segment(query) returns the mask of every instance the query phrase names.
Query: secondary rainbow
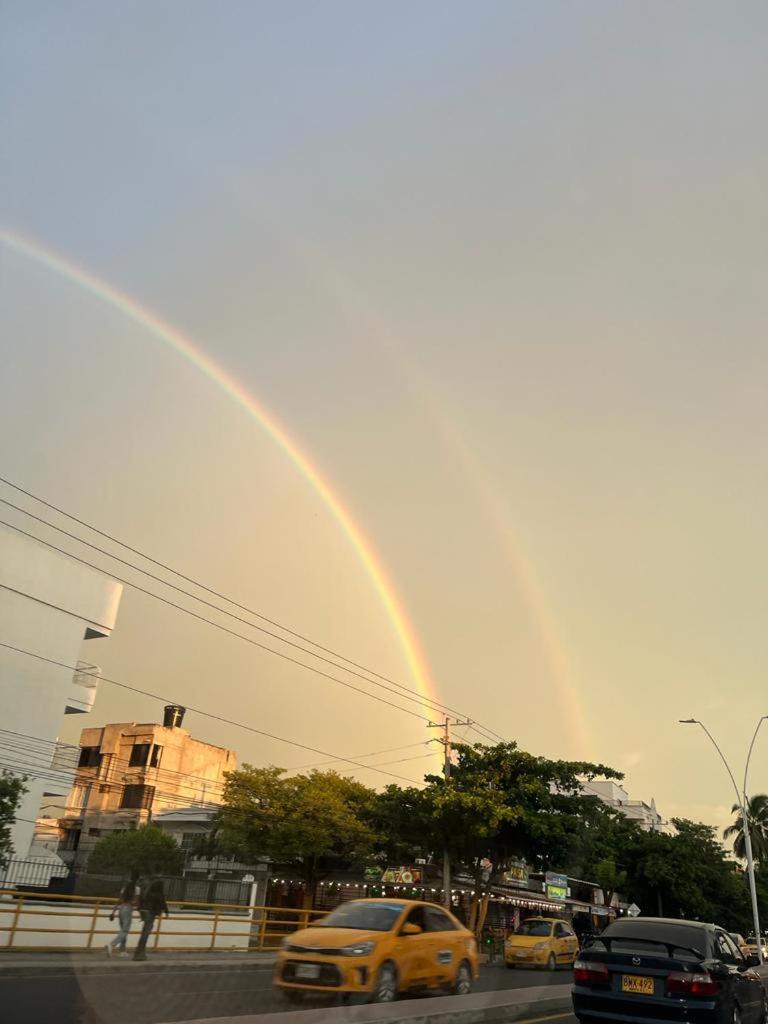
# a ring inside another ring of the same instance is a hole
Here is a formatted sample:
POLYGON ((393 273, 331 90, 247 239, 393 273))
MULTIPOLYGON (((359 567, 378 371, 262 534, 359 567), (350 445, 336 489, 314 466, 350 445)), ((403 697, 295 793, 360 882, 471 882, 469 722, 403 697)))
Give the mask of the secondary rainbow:
POLYGON ((343 530, 369 576, 397 636, 410 671, 420 694, 427 703, 440 702, 426 659, 400 600, 377 553, 341 500, 298 444, 272 414, 231 375, 185 334, 109 283, 43 245, 6 228, 0 228, 0 239, 7 247, 58 274, 119 311, 182 355, 239 404, 249 415, 253 417, 286 454, 320 497, 343 530))

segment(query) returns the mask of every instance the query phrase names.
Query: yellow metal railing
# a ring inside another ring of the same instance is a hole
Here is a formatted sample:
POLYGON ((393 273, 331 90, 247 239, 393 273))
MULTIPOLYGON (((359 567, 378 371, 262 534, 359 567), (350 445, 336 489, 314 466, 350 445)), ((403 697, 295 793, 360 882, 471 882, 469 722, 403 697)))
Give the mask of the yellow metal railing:
MULTIPOLYGON (((41 894, 3 889, 0 893, 0 950, 33 951, 96 951, 102 948, 107 936, 115 937, 116 926, 108 921, 107 915, 118 901, 111 898, 55 894, 41 894), (23 939, 32 935, 53 937, 51 944, 23 939), (53 936, 82 936, 82 942, 55 940, 53 936), (39 927, 35 926, 35 918, 49 918, 46 922, 38 921, 39 927), (73 927, 81 921, 83 927, 73 927), (65 918, 68 926, 61 927, 65 918)), ((282 938, 324 916, 328 911, 234 904, 210 903, 185 900, 168 902, 174 927, 163 930, 163 918, 158 916, 151 947, 157 950, 163 937, 162 949, 169 951, 215 951, 219 939, 224 949, 227 940, 237 940, 243 951, 263 951, 278 949, 282 938), (176 925, 183 922, 208 926, 193 930, 181 930, 176 925), (173 939, 182 938, 189 940, 197 937, 201 941, 173 945, 173 939), (243 929, 232 929, 241 922, 243 929)), ((136 939, 140 930, 136 927, 128 937, 136 939)))

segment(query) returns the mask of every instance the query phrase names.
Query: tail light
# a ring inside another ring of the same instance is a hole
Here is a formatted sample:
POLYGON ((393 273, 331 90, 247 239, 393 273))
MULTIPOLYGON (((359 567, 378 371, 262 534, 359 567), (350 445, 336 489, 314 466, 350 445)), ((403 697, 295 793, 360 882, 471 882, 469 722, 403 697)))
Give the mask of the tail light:
POLYGON ((610 981, 608 968, 605 964, 594 962, 580 960, 576 960, 573 967, 574 983, 579 984, 593 986, 608 986, 610 981))
POLYGON ((679 995, 705 997, 717 995, 720 990, 719 984, 707 973, 672 972, 667 979, 667 990, 670 995, 679 995))

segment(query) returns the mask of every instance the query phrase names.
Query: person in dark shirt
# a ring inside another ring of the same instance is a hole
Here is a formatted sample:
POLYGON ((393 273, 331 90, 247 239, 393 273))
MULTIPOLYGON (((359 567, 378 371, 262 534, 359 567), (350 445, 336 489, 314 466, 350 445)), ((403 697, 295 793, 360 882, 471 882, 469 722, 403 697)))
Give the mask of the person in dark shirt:
POLYGON ((139 912, 143 921, 142 931, 134 954, 133 959, 139 961, 146 960, 146 946, 149 936, 153 930, 156 918, 162 913, 168 918, 169 912, 164 893, 162 880, 156 879, 146 888, 142 887, 139 899, 139 912))

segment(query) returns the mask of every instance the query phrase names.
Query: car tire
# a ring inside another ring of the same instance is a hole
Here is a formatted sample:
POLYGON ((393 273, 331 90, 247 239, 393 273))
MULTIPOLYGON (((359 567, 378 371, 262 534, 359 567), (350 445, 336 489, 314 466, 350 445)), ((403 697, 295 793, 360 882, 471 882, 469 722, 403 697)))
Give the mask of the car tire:
POLYGON ((506 968, 511 970, 515 969, 515 963, 509 961, 505 961, 505 964, 506 968))
POLYGON ((466 995, 470 994, 472 987, 472 972, 469 964, 466 960, 461 962, 457 970, 456 976, 451 990, 454 995, 466 995))
POLYGON ((557 963, 556 958, 554 953, 550 953, 548 960, 547 959, 546 969, 551 972, 555 971, 557 967, 557 963))
POLYGON ((282 996, 283 1000, 291 1005, 298 1005, 304 1003, 304 993, 293 990, 284 990, 282 992, 282 996))
POLYGON ((732 1009, 729 1024, 742 1024, 742 1017, 740 1009, 738 1006, 734 1005, 732 1009))
POLYGON ((375 979, 373 990, 371 994, 371 1002, 378 1003, 394 1002, 397 998, 397 972, 393 962, 387 961, 381 965, 375 979))

